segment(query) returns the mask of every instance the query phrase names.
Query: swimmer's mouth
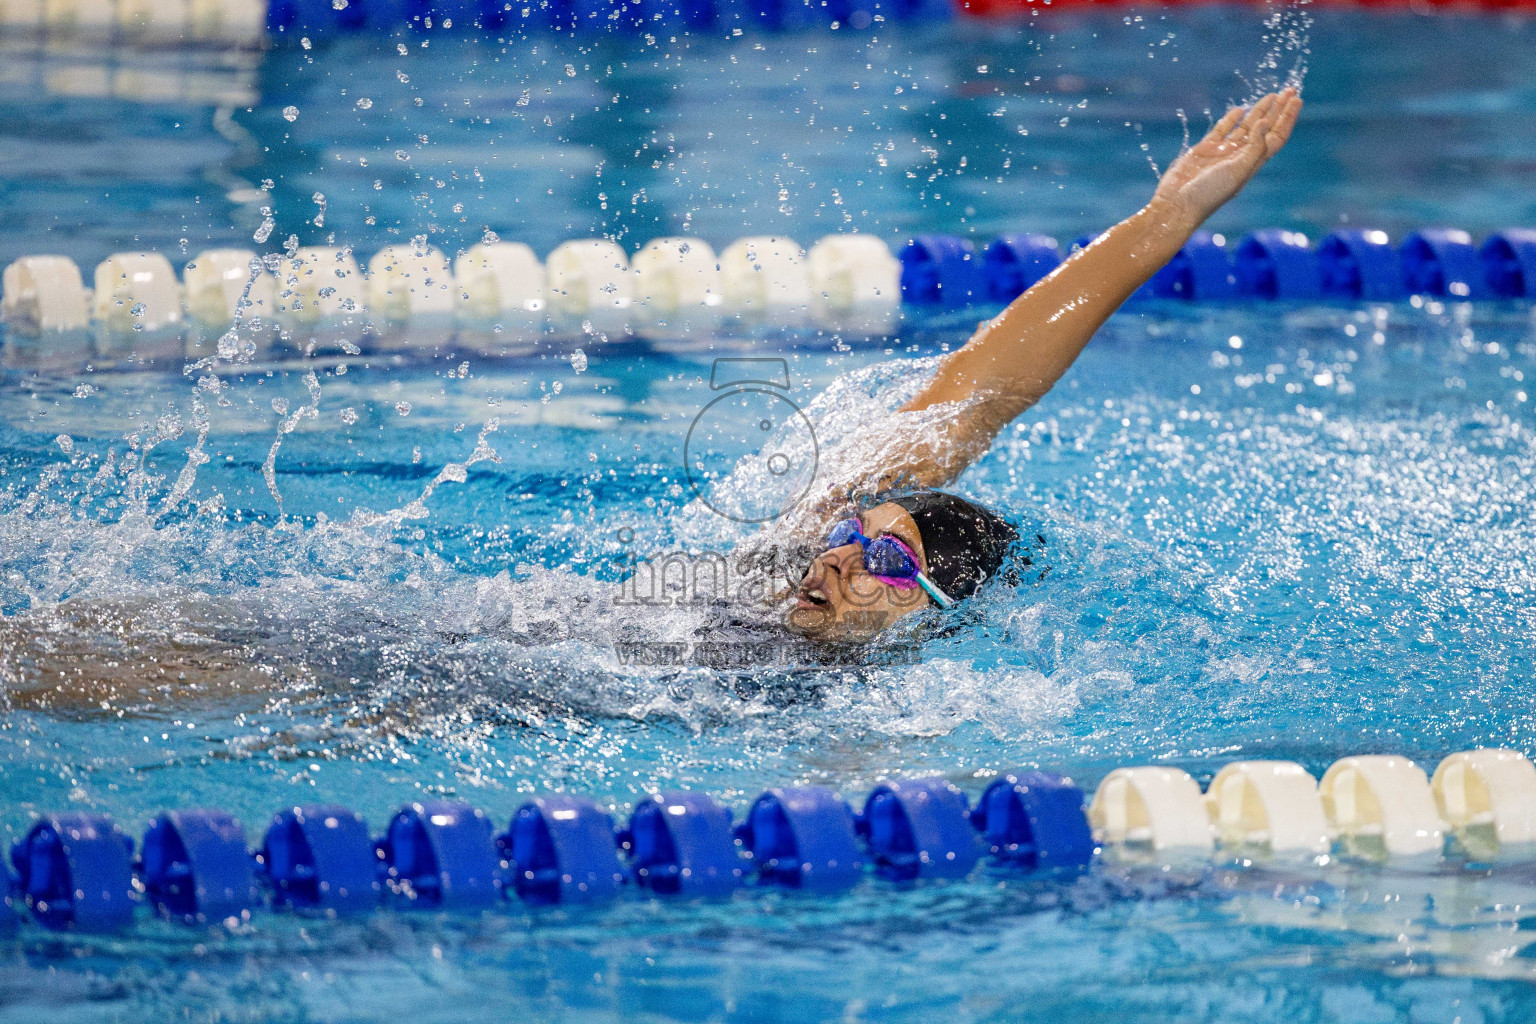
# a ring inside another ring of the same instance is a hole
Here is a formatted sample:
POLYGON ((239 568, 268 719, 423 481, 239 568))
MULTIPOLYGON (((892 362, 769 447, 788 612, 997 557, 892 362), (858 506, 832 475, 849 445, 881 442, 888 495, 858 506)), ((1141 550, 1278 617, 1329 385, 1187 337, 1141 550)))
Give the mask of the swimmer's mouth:
POLYGON ((818 582, 804 586, 798 593, 798 604, 803 607, 820 606, 830 606, 830 600, 824 589, 822 584, 818 582))

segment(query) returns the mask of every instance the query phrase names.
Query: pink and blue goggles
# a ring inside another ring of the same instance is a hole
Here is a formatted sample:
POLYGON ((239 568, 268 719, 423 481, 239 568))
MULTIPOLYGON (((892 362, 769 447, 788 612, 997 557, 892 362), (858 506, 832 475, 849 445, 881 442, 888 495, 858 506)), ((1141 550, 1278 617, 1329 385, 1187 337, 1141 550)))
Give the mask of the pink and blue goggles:
POLYGON ((954 607, 955 601, 947 595, 923 572, 915 552, 898 538, 887 534, 872 539, 864 534, 861 521, 856 517, 842 520, 833 527, 827 536, 826 549, 830 550, 856 542, 862 547, 864 568, 877 580, 895 588, 905 590, 921 586, 941 609, 954 607))

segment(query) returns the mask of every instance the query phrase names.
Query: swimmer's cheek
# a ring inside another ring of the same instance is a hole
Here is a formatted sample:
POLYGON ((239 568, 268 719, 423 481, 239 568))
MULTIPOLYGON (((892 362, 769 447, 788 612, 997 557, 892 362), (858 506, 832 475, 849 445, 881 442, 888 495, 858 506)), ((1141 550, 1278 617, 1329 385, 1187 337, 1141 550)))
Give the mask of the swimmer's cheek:
POLYGON ((808 639, 826 641, 864 640, 872 638, 885 630, 899 615, 894 616, 886 611, 875 610, 845 609, 840 614, 828 607, 794 608, 785 616, 785 626, 791 632, 808 639))

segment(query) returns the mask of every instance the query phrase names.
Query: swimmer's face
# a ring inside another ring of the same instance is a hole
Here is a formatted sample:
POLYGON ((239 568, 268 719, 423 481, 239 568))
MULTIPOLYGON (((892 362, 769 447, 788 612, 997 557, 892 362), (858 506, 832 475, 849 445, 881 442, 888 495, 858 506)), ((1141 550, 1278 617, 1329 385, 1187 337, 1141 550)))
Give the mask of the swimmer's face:
MULTIPOLYGON (((858 641, 873 637, 903 616, 929 606, 931 600, 921 587, 898 588, 878 579, 865 570, 862 547, 856 542, 825 551, 813 561, 799 586, 796 605, 786 616, 786 625, 791 631, 811 639, 833 641, 858 641)), ((875 538, 886 534, 903 541, 916 555, 926 571, 926 557, 916 523, 902 505, 885 503, 859 513, 866 537, 875 538)))

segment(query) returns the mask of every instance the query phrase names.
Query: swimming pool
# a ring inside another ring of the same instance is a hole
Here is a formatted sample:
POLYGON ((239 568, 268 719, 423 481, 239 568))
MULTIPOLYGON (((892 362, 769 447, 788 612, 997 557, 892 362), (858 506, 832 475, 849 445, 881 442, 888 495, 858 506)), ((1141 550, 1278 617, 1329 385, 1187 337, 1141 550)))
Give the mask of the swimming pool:
MULTIPOLYGON (((1344 754, 1396 751, 1431 767, 1446 752, 1485 744, 1531 749, 1530 308, 1424 301, 1387 306, 1157 305, 1117 316, 1056 391, 963 480, 962 489, 1040 528, 1052 571, 1023 590, 986 594, 967 629, 923 643, 917 664, 747 673, 624 664, 611 641, 685 637, 705 615, 613 607, 630 551, 736 542, 741 526, 686 506, 682 451, 717 355, 784 357, 798 404, 835 434, 835 408, 869 409, 870 379, 912 381, 896 360, 961 342, 980 311, 914 314, 897 339, 832 339, 809 328, 705 339, 686 348, 636 339, 555 343, 515 358, 439 346, 258 363, 201 386, 180 364, 7 371, 0 393, 0 662, 9 706, 0 733, 0 829, 18 839, 34 811, 66 807, 108 810, 135 836, 162 807, 222 806, 257 833, 280 805, 335 799, 380 825, 404 800, 464 795, 502 822, 529 793, 560 789, 627 806, 659 783, 706 789, 741 809, 766 785, 815 780, 856 796, 890 775, 941 772, 975 795, 988 772, 1024 764, 1065 771, 1087 787, 1121 764, 1176 764, 1203 779, 1238 757, 1295 758, 1315 774, 1344 754)), ((1018 31, 970 24, 868 37, 832 33, 668 43, 542 41, 535 56, 449 35, 288 47, 264 55, 7 50, 0 261, 41 250, 93 262, 132 243, 172 254, 249 241, 271 206, 280 237, 374 249, 424 233, 450 253, 491 229, 545 251, 564 239, 606 231, 630 246, 683 227, 715 242, 770 229, 808 240, 851 224, 895 242, 920 229, 1094 231, 1142 201, 1153 179, 1140 143, 1165 157, 1181 133, 1173 113, 1237 96, 1267 48, 1258 13, 1205 8, 1066 15, 1018 31)), ((446 1019, 919 1020, 1522 1020, 1530 1018, 1529 872, 1397 871, 1337 863, 1300 869, 1237 865, 1177 878, 1104 867, 1069 885, 981 869, 964 883, 902 887, 873 880, 832 901, 755 890, 718 905, 629 898, 597 913, 507 907, 482 919, 396 911, 342 923, 266 913, 230 935, 144 920, 126 935, 55 937, 31 927, 0 941, 0 1018, 288 1020, 446 1019)), ((1530 191, 1533 27, 1492 15, 1441 19, 1320 12, 1313 27, 1304 130, 1215 228, 1457 225, 1477 233, 1536 220, 1530 191)))

